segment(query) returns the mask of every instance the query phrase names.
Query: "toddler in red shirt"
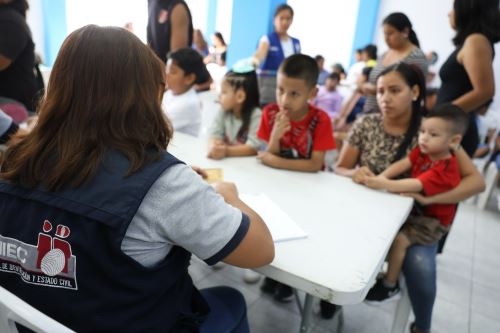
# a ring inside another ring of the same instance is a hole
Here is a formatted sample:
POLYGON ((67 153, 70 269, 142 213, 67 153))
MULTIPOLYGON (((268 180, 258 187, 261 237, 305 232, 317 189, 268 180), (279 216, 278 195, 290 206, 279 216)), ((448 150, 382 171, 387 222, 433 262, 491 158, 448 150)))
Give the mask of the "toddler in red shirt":
POLYGON ((263 110, 260 124, 256 137, 268 143, 266 151, 259 152, 258 158, 266 165, 276 168, 299 171, 316 172, 323 168, 326 151, 335 149, 335 145, 331 121, 327 113, 309 104, 310 100, 314 98, 317 92, 316 84, 318 76, 318 68, 315 60, 307 55, 297 54, 285 59, 279 68, 277 76, 276 104, 267 105, 263 110))
MULTIPOLYGON (((384 189, 390 192, 402 193, 407 192, 422 192, 426 197, 451 190, 460 183, 460 172, 455 156, 452 151, 457 148, 468 125, 468 115, 457 106, 450 104, 443 104, 423 118, 418 138, 418 146, 414 148, 406 158, 394 163, 378 176, 366 178, 365 185, 374 189, 384 189), (409 171, 411 172, 411 178, 392 179, 409 171)), ((388 255, 388 270, 385 276, 377 281, 366 297, 367 301, 379 302, 395 296, 399 291, 398 280, 406 253, 407 248, 413 244, 429 245, 439 241, 444 234, 448 231, 454 217, 456 209, 456 204, 435 204, 424 207, 420 212, 413 211, 395 238, 388 255)))

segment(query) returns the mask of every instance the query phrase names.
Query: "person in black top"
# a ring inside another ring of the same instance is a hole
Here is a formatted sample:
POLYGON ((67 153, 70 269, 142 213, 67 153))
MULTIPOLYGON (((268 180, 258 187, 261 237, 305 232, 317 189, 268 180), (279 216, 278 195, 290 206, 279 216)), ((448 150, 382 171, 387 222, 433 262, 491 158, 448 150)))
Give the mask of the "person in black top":
POLYGON ((32 39, 30 30, 26 22, 25 16, 28 6, 26 0, 0 0, 0 97, 5 97, 16 100, 24 105, 29 111, 34 111, 37 102, 36 97, 38 89, 35 73, 35 61, 34 44, 32 39))
POLYGON ((155 53, 161 58, 165 64, 167 55, 170 51, 174 51, 181 48, 191 47, 192 43, 193 29, 191 13, 186 3, 182 0, 148 0, 148 14, 147 37, 148 44, 155 53))
POLYGON ((460 107, 470 114, 469 128, 463 138, 462 146, 471 157, 478 146, 479 140, 475 116, 475 111, 494 96, 494 79, 492 62, 494 55, 494 44, 500 40, 500 17, 499 0, 484 0, 480 1, 468 0, 455 0, 453 8, 449 15, 450 23, 456 34, 453 40, 456 48, 441 68, 439 73, 442 83, 437 98, 437 105, 450 102, 460 107))

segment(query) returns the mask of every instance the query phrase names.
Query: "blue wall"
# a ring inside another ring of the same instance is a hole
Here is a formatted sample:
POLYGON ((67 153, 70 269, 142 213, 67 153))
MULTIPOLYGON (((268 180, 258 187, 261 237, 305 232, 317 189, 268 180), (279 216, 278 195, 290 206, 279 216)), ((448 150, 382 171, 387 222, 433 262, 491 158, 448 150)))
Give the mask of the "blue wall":
POLYGON ((231 33, 231 42, 228 49, 227 58, 227 67, 230 68, 238 60, 252 56, 255 52, 260 38, 273 30, 273 19, 275 8, 279 5, 287 2, 282 0, 260 0, 256 1, 236 0, 233 3, 231 33))
POLYGON ((50 67, 54 64, 57 54, 67 34, 66 9, 66 0, 42 0, 43 21, 44 27, 45 55, 45 64, 50 67))
POLYGON ((355 34, 352 47, 351 60, 351 65, 354 61, 354 56, 356 49, 364 47, 368 44, 373 43, 373 38, 374 38, 377 20, 380 4, 380 0, 359 0, 359 7, 357 19, 356 26, 355 34))
POLYGON ((208 41, 210 45, 211 43, 210 35, 211 37, 214 32, 216 32, 216 20, 217 12, 218 0, 208 0, 207 22, 207 25, 205 31, 205 37, 208 41))

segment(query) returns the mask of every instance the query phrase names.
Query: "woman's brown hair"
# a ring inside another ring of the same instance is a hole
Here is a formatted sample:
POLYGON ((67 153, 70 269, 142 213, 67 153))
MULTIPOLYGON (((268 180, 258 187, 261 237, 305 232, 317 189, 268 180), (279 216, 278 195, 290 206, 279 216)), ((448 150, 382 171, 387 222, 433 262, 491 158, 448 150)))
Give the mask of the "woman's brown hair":
POLYGON ((31 188, 39 186, 51 191, 80 186, 93 177, 99 168, 107 151, 114 150, 123 153, 130 162, 128 176, 159 157, 166 148, 172 135, 172 129, 161 108, 161 100, 164 89, 164 66, 160 59, 132 33, 120 28, 89 25, 73 32, 64 41, 53 68, 45 96, 40 105, 38 123, 30 134, 6 152, 0 175, 2 179, 31 188))

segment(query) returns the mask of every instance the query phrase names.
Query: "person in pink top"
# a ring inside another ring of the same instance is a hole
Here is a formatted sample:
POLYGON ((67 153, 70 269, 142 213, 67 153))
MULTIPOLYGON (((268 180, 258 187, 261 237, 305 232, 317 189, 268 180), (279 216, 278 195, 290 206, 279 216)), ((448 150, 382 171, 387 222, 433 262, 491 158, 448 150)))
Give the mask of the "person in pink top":
POLYGON ((319 87, 318 91, 317 96, 314 101, 314 105, 320 109, 325 111, 329 116, 332 120, 336 118, 340 115, 343 99, 342 95, 337 91, 337 85, 339 84, 340 78, 339 74, 334 72, 329 75, 326 80, 324 85, 319 87))

